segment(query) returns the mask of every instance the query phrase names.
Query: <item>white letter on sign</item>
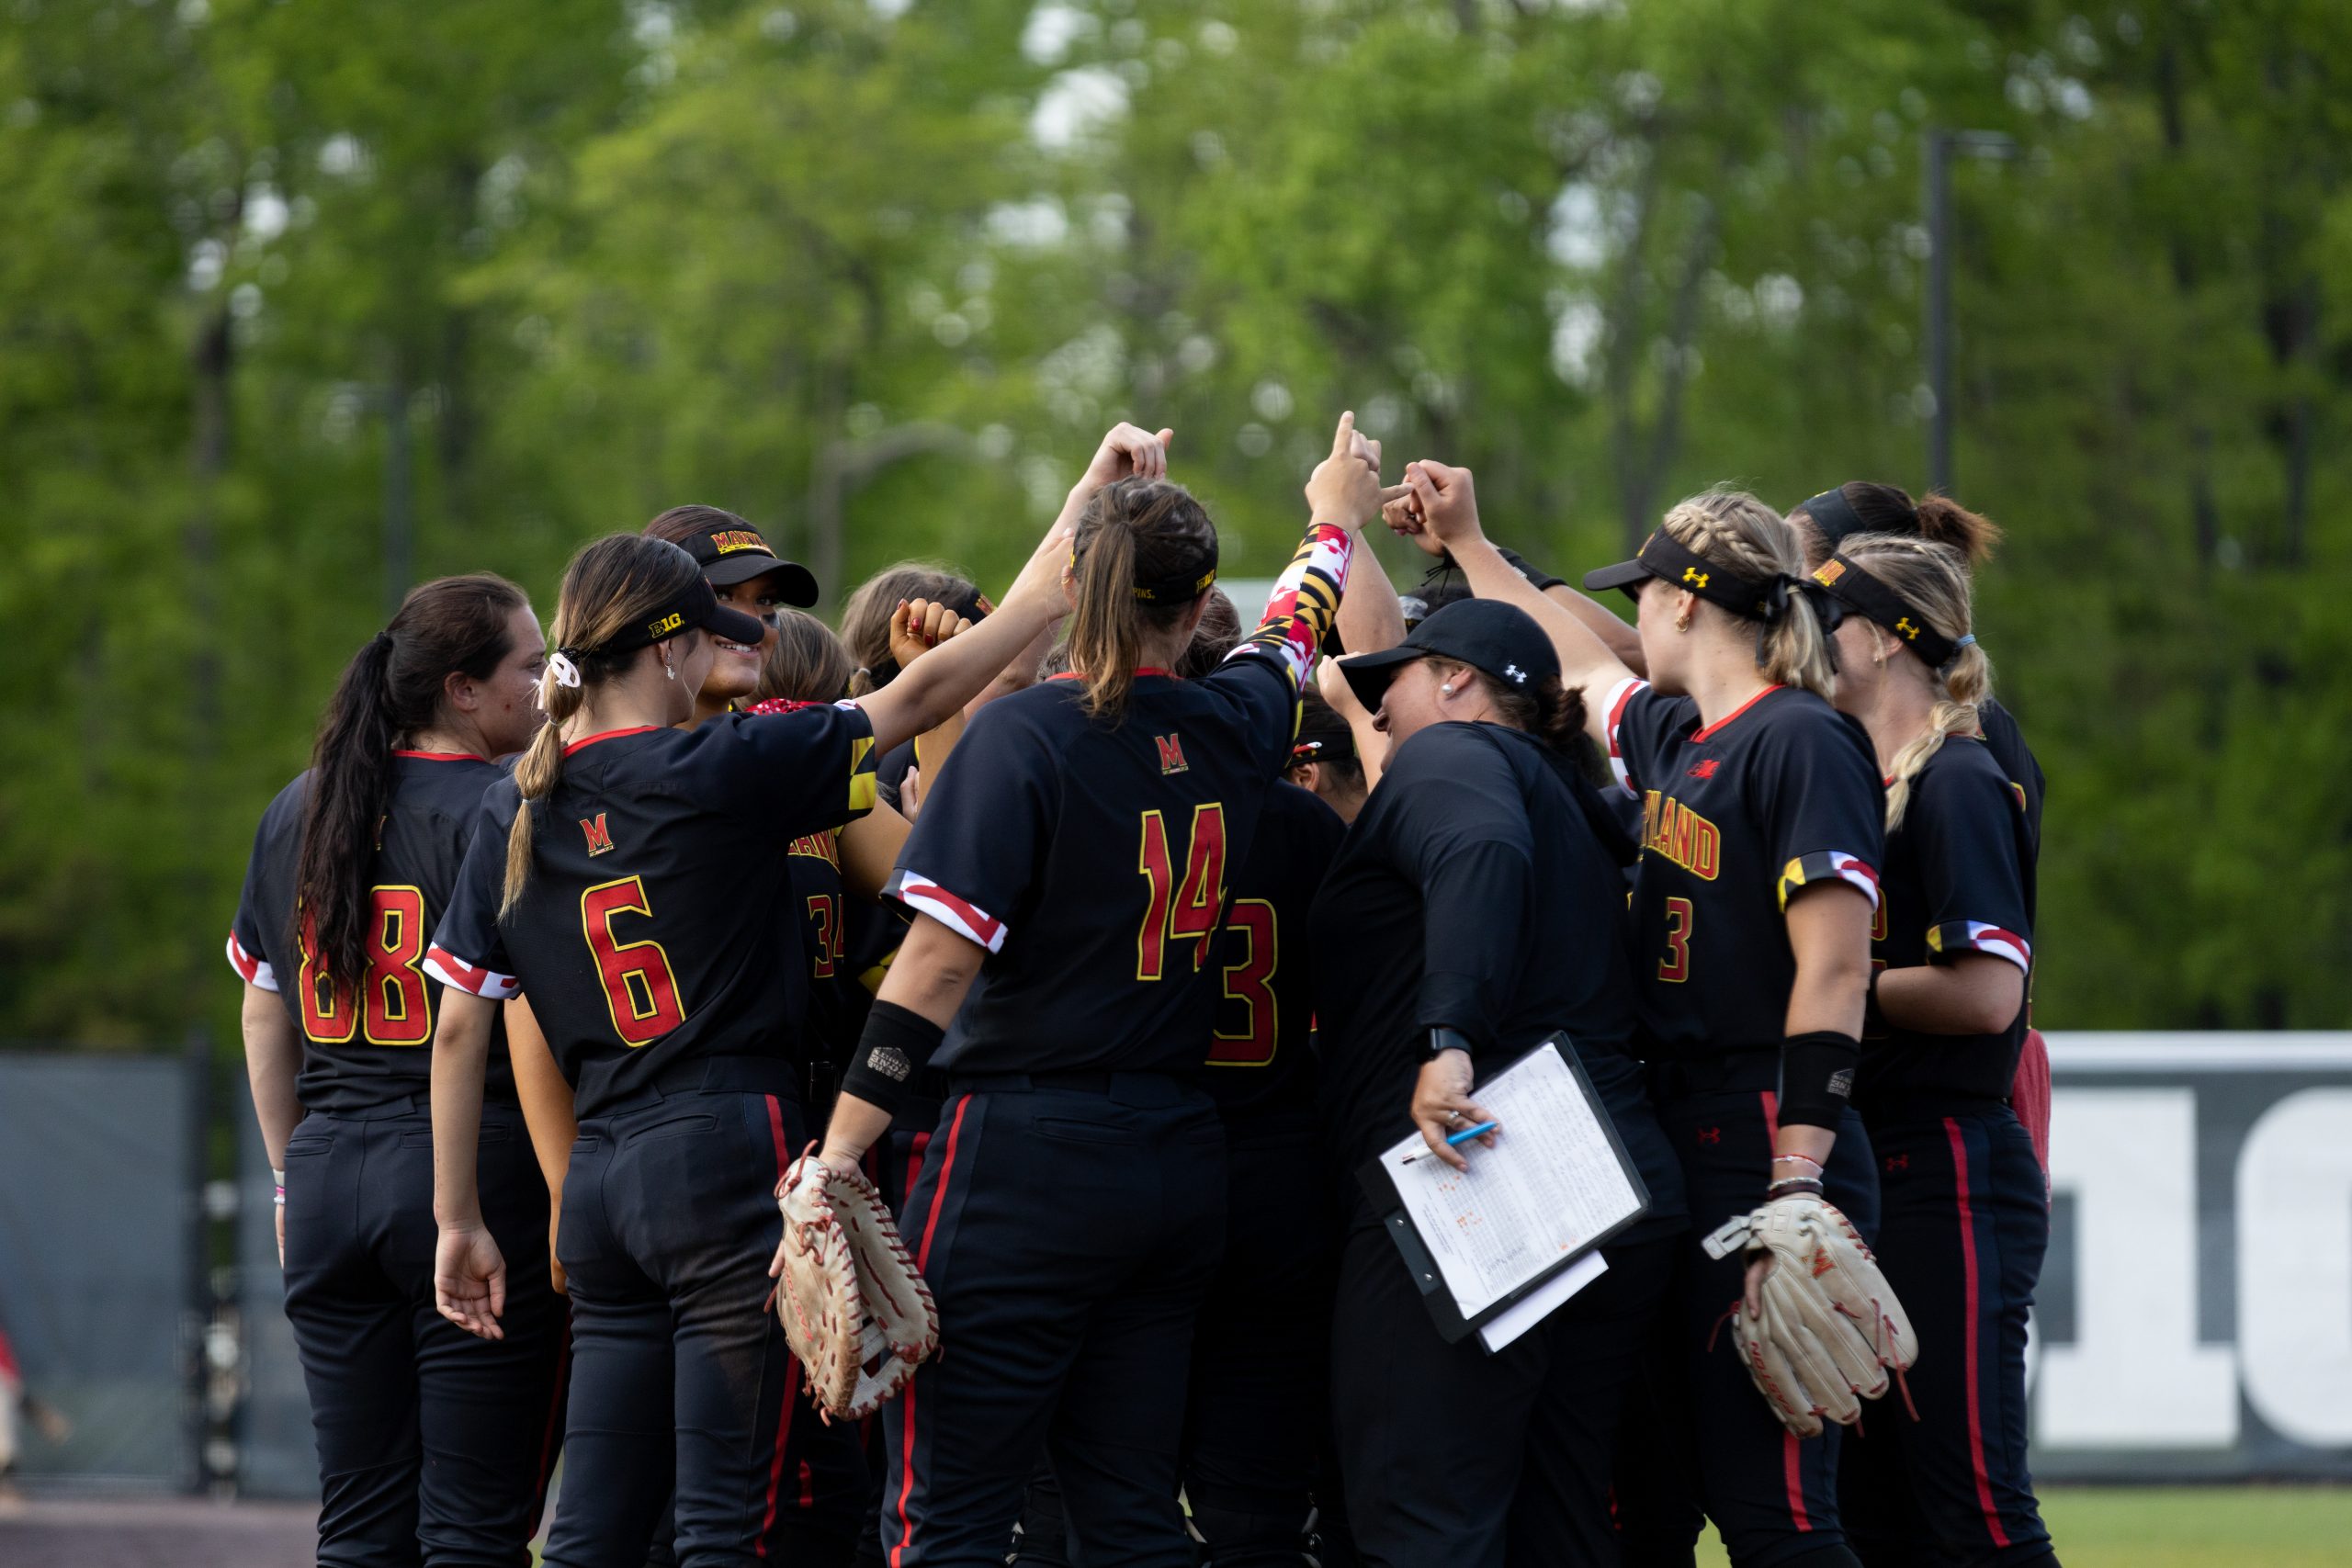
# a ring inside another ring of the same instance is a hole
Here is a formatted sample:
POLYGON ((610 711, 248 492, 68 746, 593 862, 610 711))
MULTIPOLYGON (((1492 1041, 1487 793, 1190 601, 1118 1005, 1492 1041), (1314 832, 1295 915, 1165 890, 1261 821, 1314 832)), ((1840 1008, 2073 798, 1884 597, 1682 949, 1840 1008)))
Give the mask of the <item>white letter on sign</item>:
POLYGON ((2041 1343, 2035 1429, 2040 1441, 2053 1448, 2212 1448, 2234 1443, 2239 1428, 2235 1368, 2230 1348, 2198 1343, 2194 1091, 2186 1089, 2056 1089, 2052 1095, 2052 1177, 2053 1188, 2076 1194, 2075 1343, 2041 1343))
POLYGON ((2352 1445, 2352 1089, 2313 1089, 2291 1095, 2270 1108, 2250 1130, 2241 1153, 2237 1178, 2238 1336, 2245 1386, 2251 1405, 2280 1436, 2318 1449, 2352 1445))

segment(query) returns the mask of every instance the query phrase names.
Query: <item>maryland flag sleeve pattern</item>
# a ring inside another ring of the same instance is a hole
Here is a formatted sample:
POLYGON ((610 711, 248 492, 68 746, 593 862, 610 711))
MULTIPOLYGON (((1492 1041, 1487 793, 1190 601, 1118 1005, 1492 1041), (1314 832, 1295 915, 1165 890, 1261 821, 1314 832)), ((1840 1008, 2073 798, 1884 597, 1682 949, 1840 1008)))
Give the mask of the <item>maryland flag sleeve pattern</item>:
POLYGON ((1979 952, 2006 959, 2030 973, 2030 945, 2023 936, 1991 923, 1962 919, 1931 927, 1927 933, 1927 945, 1932 953, 1947 956, 1962 952, 1979 952))
POLYGON ((1875 868, 1859 857, 1843 852, 1824 852, 1805 855, 1787 862, 1779 883, 1779 903, 1784 911, 1791 895, 1804 886, 1841 879, 1867 894, 1874 909, 1879 902, 1878 876, 1875 868))
POLYGON ((1294 691, 1299 690, 1313 667, 1321 642, 1334 624, 1351 558, 1354 536, 1350 531, 1331 525, 1312 526, 1271 593, 1261 625, 1229 657, 1261 656, 1274 660, 1288 672, 1294 691))

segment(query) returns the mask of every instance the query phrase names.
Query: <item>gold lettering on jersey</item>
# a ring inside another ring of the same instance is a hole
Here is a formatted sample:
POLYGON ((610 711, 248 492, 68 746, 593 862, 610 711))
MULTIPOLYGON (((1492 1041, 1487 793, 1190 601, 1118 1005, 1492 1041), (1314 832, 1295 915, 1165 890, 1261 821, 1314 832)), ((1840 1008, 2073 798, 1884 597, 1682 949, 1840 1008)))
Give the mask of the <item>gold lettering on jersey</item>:
POLYGON ((1643 846, 1645 852, 1656 852, 1704 880, 1714 880, 1720 873, 1720 833, 1714 823, 1655 788, 1645 795, 1643 846))
POLYGON ((794 856, 802 856, 822 860, 839 869, 840 863, 837 840, 834 834, 828 832, 797 837, 791 840, 787 852, 794 856))
POLYGON ((715 531, 710 536, 719 554, 723 555, 744 549, 755 549, 766 554, 767 548, 763 536, 755 532, 741 530, 715 531))
POLYGON ((607 825, 607 813, 598 813, 594 818, 578 819, 586 840, 587 852, 592 858, 611 851, 614 845, 607 825))
POLYGON ((1159 764, 1163 776, 1188 771, 1188 765, 1182 753, 1180 736, 1174 734, 1155 737, 1159 764))

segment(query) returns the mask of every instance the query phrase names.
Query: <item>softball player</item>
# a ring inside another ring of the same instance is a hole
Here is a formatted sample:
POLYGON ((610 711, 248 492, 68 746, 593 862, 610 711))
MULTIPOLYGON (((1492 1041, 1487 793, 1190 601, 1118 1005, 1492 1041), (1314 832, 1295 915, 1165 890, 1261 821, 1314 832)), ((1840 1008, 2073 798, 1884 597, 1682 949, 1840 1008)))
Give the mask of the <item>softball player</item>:
POLYGON ((1076 489, 1070 676, 989 704, 972 720, 953 767, 933 782, 893 886, 918 919, 878 998, 826 1140, 824 1162, 855 1162, 888 1125, 899 1086, 928 1062, 948 1074, 952 1093, 909 1206, 906 1230, 954 1349, 923 1366, 885 1415, 890 1476, 882 1525, 891 1566, 1001 1563, 1034 1470, 1048 1449, 1080 1551, 1095 1561, 1190 1564, 1176 1498, 1187 1354, 1194 1315, 1224 1248, 1226 1146, 1212 1099, 1196 1086, 1218 990, 1213 943, 1224 921, 1227 861, 1247 862, 1265 797, 1289 756, 1298 686, 1337 608, 1355 532, 1379 507, 1376 463, 1343 417, 1331 455, 1308 482, 1314 518, 1256 633, 1214 675, 1179 682, 1164 672, 1184 653, 1216 569, 1216 532, 1195 500, 1164 479, 1164 437, 1126 452, 1107 446, 1076 489))
POLYGON ((433 1310, 429 1040, 447 996, 425 964, 427 938, 448 903, 484 789, 503 775, 489 759, 528 745, 540 717, 531 699, 542 663, 539 626, 520 590, 495 576, 444 579, 419 586, 345 669, 318 734, 313 767, 285 787, 263 816, 227 951, 245 987, 243 1025, 256 1111, 278 1183, 287 1307, 310 1393, 322 1476, 319 1560, 322 1564, 526 1563, 551 1462, 565 1321, 545 1266, 548 1193, 531 1156, 496 1020, 485 1030, 486 1101, 468 1146, 480 1161, 482 1224, 521 1268, 505 1304, 506 1337, 492 1344, 469 1337, 433 1310))
POLYGON ((1340 667, 1387 739, 1385 770, 1316 902, 1313 925, 1327 1127, 1349 1210, 1332 1340, 1335 1417, 1356 1540, 1368 1564, 1614 1563, 1607 1485, 1610 1449, 1640 1338, 1661 1306, 1686 1219, 1680 1180, 1634 1057, 1635 996, 1621 936, 1621 864, 1633 852, 1577 765, 1581 702, 1560 686, 1556 655, 1536 621, 1509 604, 1466 599, 1435 611, 1398 648, 1349 658, 1340 667), (1440 1338, 1407 1268, 1351 1177, 1363 1163, 1417 1127, 1439 1157, 1460 1167, 1479 1155, 1446 1145, 1447 1134, 1484 1119, 1473 1083, 1556 1032, 1566 1031, 1652 1194, 1651 1213, 1606 1247, 1608 1273, 1500 1353, 1440 1338))
POLYGON ((761 623, 761 637, 747 641, 715 637, 712 667, 695 697, 693 721, 699 723, 752 701, 759 683, 765 643, 772 641, 778 614, 786 606, 808 607, 818 602, 820 589, 807 568, 776 557, 758 529, 739 515, 708 505, 690 504, 671 508, 646 524, 643 534, 679 545, 694 558, 711 584, 718 602, 761 623))
POLYGON ((1879 1422, 1843 1456, 1847 1526, 1865 1563, 2055 1564, 2028 1472, 2025 1361, 2028 1314, 2050 1231, 2045 1185, 2031 1141, 2007 1101, 2026 1024, 2034 838, 2023 796, 1976 728, 1991 688, 1991 667, 1972 632, 1968 568, 1959 552, 1913 536, 1849 535, 1815 575, 1845 607, 1838 705, 1865 725, 1888 781, 1883 897, 1872 935, 1876 970, 1856 1097, 1881 1166, 1880 1265, 1935 1351, 1908 1378, 1918 1419, 1879 1422))
MULTIPOLYGON (((1811 568, 1820 567, 1844 536, 1865 532, 1915 536, 1959 550, 1972 572, 1989 559, 2003 535, 1998 525, 1941 495, 1931 495, 1917 502, 1898 487, 1853 481, 1809 499, 1790 514, 1811 568)), ((2022 801, 2031 842, 2038 858, 2044 793, 2044 774, 2008 709, 1988 694, 1978 706, 1980 735, 2022 801)), ((2029 976, 2026 1036, 2010 1089, 2012 1104, 2034 1143, 2037 1159, 2046 1174, 2049 1161, 2050 1077, 2046 1046, 2031 1021, 2031 989, 2029 976)), ((2035 869, 2030 861, 2026 872, 2025 895, 2028 919, 2033 919, 2037 904, 2035 869)))
MULTIPOLYGON (((1315 1123, 1317 1069, 1308 909, 1346 831, 1340 816, 1306 789, 1283 782, 1268 793, 1254 843, 1236 872, 1213 965, 1223 978, 1204 1084, 1217 1105, 1229 1152, 1226 1253, 1194 1324, 1180 1470, 1192 1529, 1215 1568, 1336 1563, 1331 1492, 1328 1372, 1333 1225, 1315 1123)), ((1044 1479, 1031 1488, 1017 1562, 1042 1568, 1070 1564, 1059 1487, 1044 1479)), ((1239 621, 1223 593, 1216 590, 1174 675, 1188 681, 1211 676, 1241 638, 1239 621)))
MULTIPOLYGON (((1863 738, 1828 703, 1834 675, 1826 615, 1783 520, 1751 496, 1719 491, 1672 508, 1635 559, 1587 575, 1587 589, 1622 588, 1635 597, 1649 682, 1634 676, 1570 611, 1537 592, 1479 536, 1468 473, 1421 464, 1420 509, 1479 593, 1510 601, 1540 617, 1560 652, 1564 681, 1601 697, 1587 708, 1587 730, 1604 750, 1620 785, 1645 804, 1631 911, 1642 1033, 1661 1121, 1682 1165, 1690 1213, 1700 1227, 1755 1208, 1758 1196, 1822 1191, 1868 1235, 1875 1230, 1876 1184, 1866 1136, 1849 1103, 1869 972, 1869 935, 1883 843, 1881 784, 1863 738)), ((1738 1566, 1853 1562, 1836 1516, 1836 1427, 1811 1441, 1787 1434, 1713 1329, 1744 1288, 1739 1259, 1710 1260, 1692 1237, 1678 1285, 1701 1498, 1738 1566)))
POLYGON ((503 1247, 481 1224, 472 1152, 486 1044, 503 999, 526 991, 559 1066, 576 1089, 581 1134, 569 1161, 560 1238, 573 1314, 575 1370, 567 1428, 568 1482, 545 1562, 639 1568, 675 1476, 675 1555, 688 1568, 754 1562, 796 1477, 785 1466, 799 1383, 759 1277, 781 1231, 771 1192, 801 1134, 797 1031, 807 1009, 786 865, 791 840, 838 826, 871 804, 871 757, 963 705, 1055 612, 1054 561, 1043 547, 999 619, 925 660, 922 670, 861 704, 766 717, 729 715, 682 730, 721 640, 756 645, 760 623, 720 605, 693 557, 662 540, 616 535, 584 547, 567 570, 542 698, 552 718, 508 780, 492 786, 426 966, 451 987, 435 1039, 436 1292, 444 1314, 491 1340, 503 1335, 511 1292, 503 1247))

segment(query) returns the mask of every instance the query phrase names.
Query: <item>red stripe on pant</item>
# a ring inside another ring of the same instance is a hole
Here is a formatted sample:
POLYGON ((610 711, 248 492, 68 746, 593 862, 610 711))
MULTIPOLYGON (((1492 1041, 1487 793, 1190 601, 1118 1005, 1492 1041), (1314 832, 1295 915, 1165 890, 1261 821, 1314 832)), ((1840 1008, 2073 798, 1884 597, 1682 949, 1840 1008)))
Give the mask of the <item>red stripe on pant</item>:
MULTIPOLYGON (((768 1540, 777 1514, 783 1471, 794 1409, 800 1387, 800 1367, 797 1358, 787 1351, 786 1378, 780 1407, 763 1522, 755 1547, 756 1554, 764 1559, 768 1554, 768 1540)), ((778 1183, 784 1179, 789 1166, 789 1153, 782 1122, 780 1103, 775 1095, 767 1095, 765 1099, 778 1183)))
MULTIPOLYGON (((898 1490, 898 1508, 901 1539, 890 1552, 889 1568, 903 1568, 904 1557, 912 1532, 907 1504, 914 1480, 914 1459, 917 1433, 917 1395, 921 1378, 909 1382, 904 1392, 904 1431, 902 1444, 902 1465, 898 1490)), ((938 1181, 916 1256, 917 1272, 928 1269, 928 1261, 956 1163, 960 1131, 971 1097, 968 1093, 958 1099, 949 1128, 938 1181)))
MULTIPOLYGON (((1802 1471, 1800 1439, 1792 1433, 1783 1432, 1783 1466, 1785 1489, 1792 1525, 1798 1532, 1810 1532, 1812 1528, 1805 1506, 1802 1471)), ((1777 1095, 1770 1091, 1759 1091, 1760 1105, 1768 1131, 1768 1145, 1776 1144, 1778 1129, 1777 1095)))
POLYGON ((1967 1151, 1962 1129, 1955 1119, 1946 1118, 1944 1122, 1953 1158, 1964 1280, 1964 1308, 1967 1325, 1964 1350, 1965 1400, 1969 1452, 1979 1506, 1994 1546, 2005 1549, 2010 1544, 1993 1498, 1984 1452, 1980 1407, 1979 1316, 1979 1274, 1968 1173, 1967 1151))

